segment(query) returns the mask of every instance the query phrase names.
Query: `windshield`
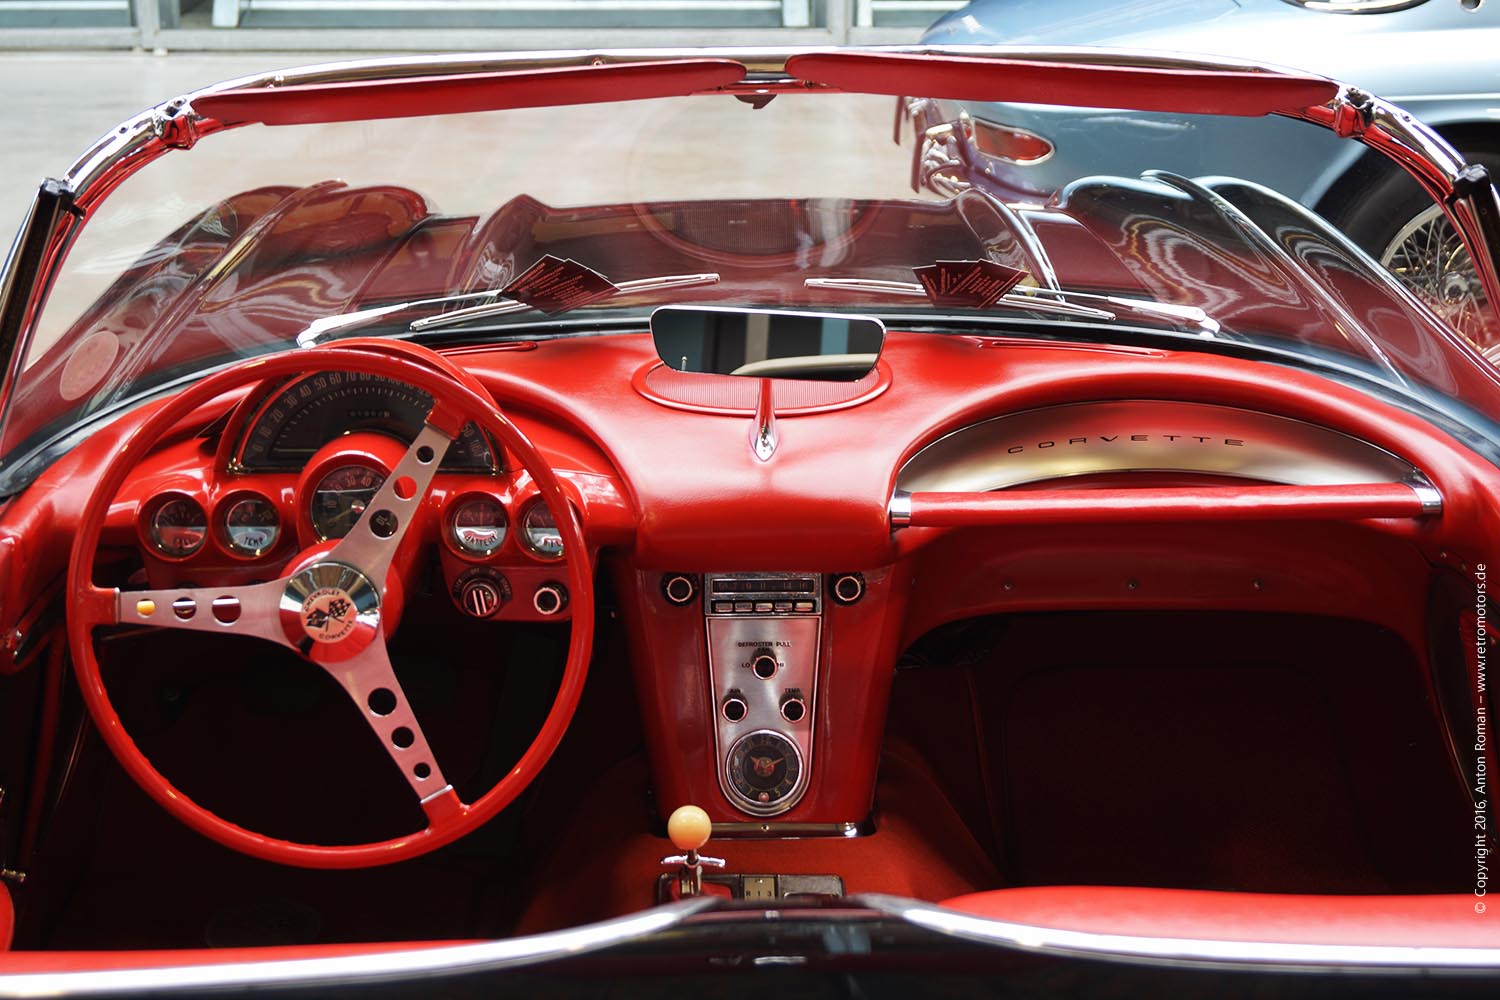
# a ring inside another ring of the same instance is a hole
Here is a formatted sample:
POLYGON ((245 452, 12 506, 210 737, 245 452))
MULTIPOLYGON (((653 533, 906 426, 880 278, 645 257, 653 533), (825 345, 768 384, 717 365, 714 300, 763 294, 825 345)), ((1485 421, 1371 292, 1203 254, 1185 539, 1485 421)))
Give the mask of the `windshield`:
POLYGON ((229 128, 149 163, 92 210, 64 260, 24 351, 24 369, 5 420, 0 452, 7 464, 87 417, 213 365, 348 334, 450 337, 545 336, 548 322, 634 323, 666 303, 843 310, 881 316, 894 329, 1107 339, 1176 338, 1182 350, 1242 345, 1351 369, 1401 391, 1496 419, 1496 376, 1457 336, 1483 347, 1490 342, 1479 284, 1456 268, 1445 293, 1423 301, 1374 259, 1376 251, 1315 212, 1320 198, 1311 176, 1364 148, 1290 118, 1129 113, 1023 104, 976 104, 853 93, 790 92, 754 97, 714 94, 415 118, 229 128), (1287 170, 1275 152, 1315 149, 1318 168, 1287 170), (539 280, 575 289, 559 297, 535 293, 539 280))

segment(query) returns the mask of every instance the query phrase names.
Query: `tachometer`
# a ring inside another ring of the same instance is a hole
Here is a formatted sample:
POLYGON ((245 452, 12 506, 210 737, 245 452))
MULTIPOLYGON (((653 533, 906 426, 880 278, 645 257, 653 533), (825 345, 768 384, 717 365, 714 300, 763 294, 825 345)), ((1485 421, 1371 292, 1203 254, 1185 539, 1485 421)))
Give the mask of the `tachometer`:
POLYGON ((338 467, 327 473, 318 483, 313 491, 310 513, 313 527, 321 540, 342 538, 351 530, 386 480, 383 472, 365 465, 351 464, 338 467))
POLYGON ((231 503, 224 515, 224 539, 231 550, 240 555, 259 556, 274 546, 280 534, 280 517, 274 504, 263 496, 252 494, 242 496, 231 503))
POLYGON ((176 558, 182 558, 193 554, 201 548, 207 536, 207 514, 198 502, 186 496, 179 496, 167 500, 158 506, 151 518, 149 532, 150 538, 155 547, 164 554, 176 558))

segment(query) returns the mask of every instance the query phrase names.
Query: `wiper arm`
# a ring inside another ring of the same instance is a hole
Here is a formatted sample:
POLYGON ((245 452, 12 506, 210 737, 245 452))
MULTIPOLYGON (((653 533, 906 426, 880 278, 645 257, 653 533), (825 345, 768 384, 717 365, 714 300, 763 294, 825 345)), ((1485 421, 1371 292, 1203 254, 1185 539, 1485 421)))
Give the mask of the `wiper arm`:
MULTIPOLYGON (((1118 319, 1115 310, 1144 314, 1196 328, 1202 336, 1218 335, 1221 325, 1197 307, 1106 295, 1059 290, 1029 286, 1017 286, 997 300, 996 305, 1032 311, 1111 321, 1118 319)), ((927 292, 920 283, 860 278, 805 278, 806 287, 892 296, 927 299, 927 292)))
POLYGON ((322 317, 309 324, 295 339, 299 347, 312 347, 321 341, 325 334, 341 329, 363 325, 383 317, 399 313, 475 299, 491 298, 497 294, 493 291, 479 292, 408 301, 322 317))
MULTIPOLYGON (((455 325, 477 318, 484 318, 531 310, 532 306, 515 299, 500 298, 498 289, 456 295, 414 300, 324 317, 310 323, 295 339, 299 347, 314 347, 327 333, 365 324, 392 315, 439 306, 484 299, 489 301, 432 316, 418 318, 408 325, 408 331, 418 331, 455 325)), ((721 279, 718 273, 703 273, 653 277, 618 283, 610 297, 627 294, 717 283, 721 279)))
MULTIPOLYGON (((512 299, 501 298, 494 301, 414 320, 408 328, 412 331, 441 328, 479 318, 486 318, 529 310, 533 307, 523 302, 512 299)), ((720 279, 719 273, 705 273, 662 276, 619 282, 610 298, 627 294, 717 283, 720 279)))

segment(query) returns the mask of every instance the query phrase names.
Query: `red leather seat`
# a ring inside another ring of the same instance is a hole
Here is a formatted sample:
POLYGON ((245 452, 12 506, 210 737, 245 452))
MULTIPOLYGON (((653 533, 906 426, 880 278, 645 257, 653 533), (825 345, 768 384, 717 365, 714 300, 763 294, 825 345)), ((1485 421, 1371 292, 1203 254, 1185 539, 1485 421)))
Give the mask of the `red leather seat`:
POLYGON ((13 935, 14 919, 13 905, 8 888, 4 882, 0 882, 0 951, 4 951, 10 948, 13 935))
POLYGON ((1500 947, 1500 910, 1476 912, 1476 905, 1486 901, 1469 894, 1406 896, 1313 896, 1123 887, 1066 886, 1005 889, 966 895, 943 901, 943 906, 980 917, 1063 930, 1148 937, 1245 942, 1381 946, 1500 947))

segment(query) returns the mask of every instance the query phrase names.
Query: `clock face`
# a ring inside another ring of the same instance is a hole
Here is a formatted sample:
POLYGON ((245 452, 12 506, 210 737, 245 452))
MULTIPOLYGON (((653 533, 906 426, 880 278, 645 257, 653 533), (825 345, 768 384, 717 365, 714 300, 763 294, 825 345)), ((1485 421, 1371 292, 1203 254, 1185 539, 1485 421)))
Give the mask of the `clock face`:
POLYGON ((748 734, 737 741, 731 749, 727 763, 727 774, 734 792, 755 811, 774 810, 797 790, 803 772, 800 753, 792 740, 769 729, 748 734))

